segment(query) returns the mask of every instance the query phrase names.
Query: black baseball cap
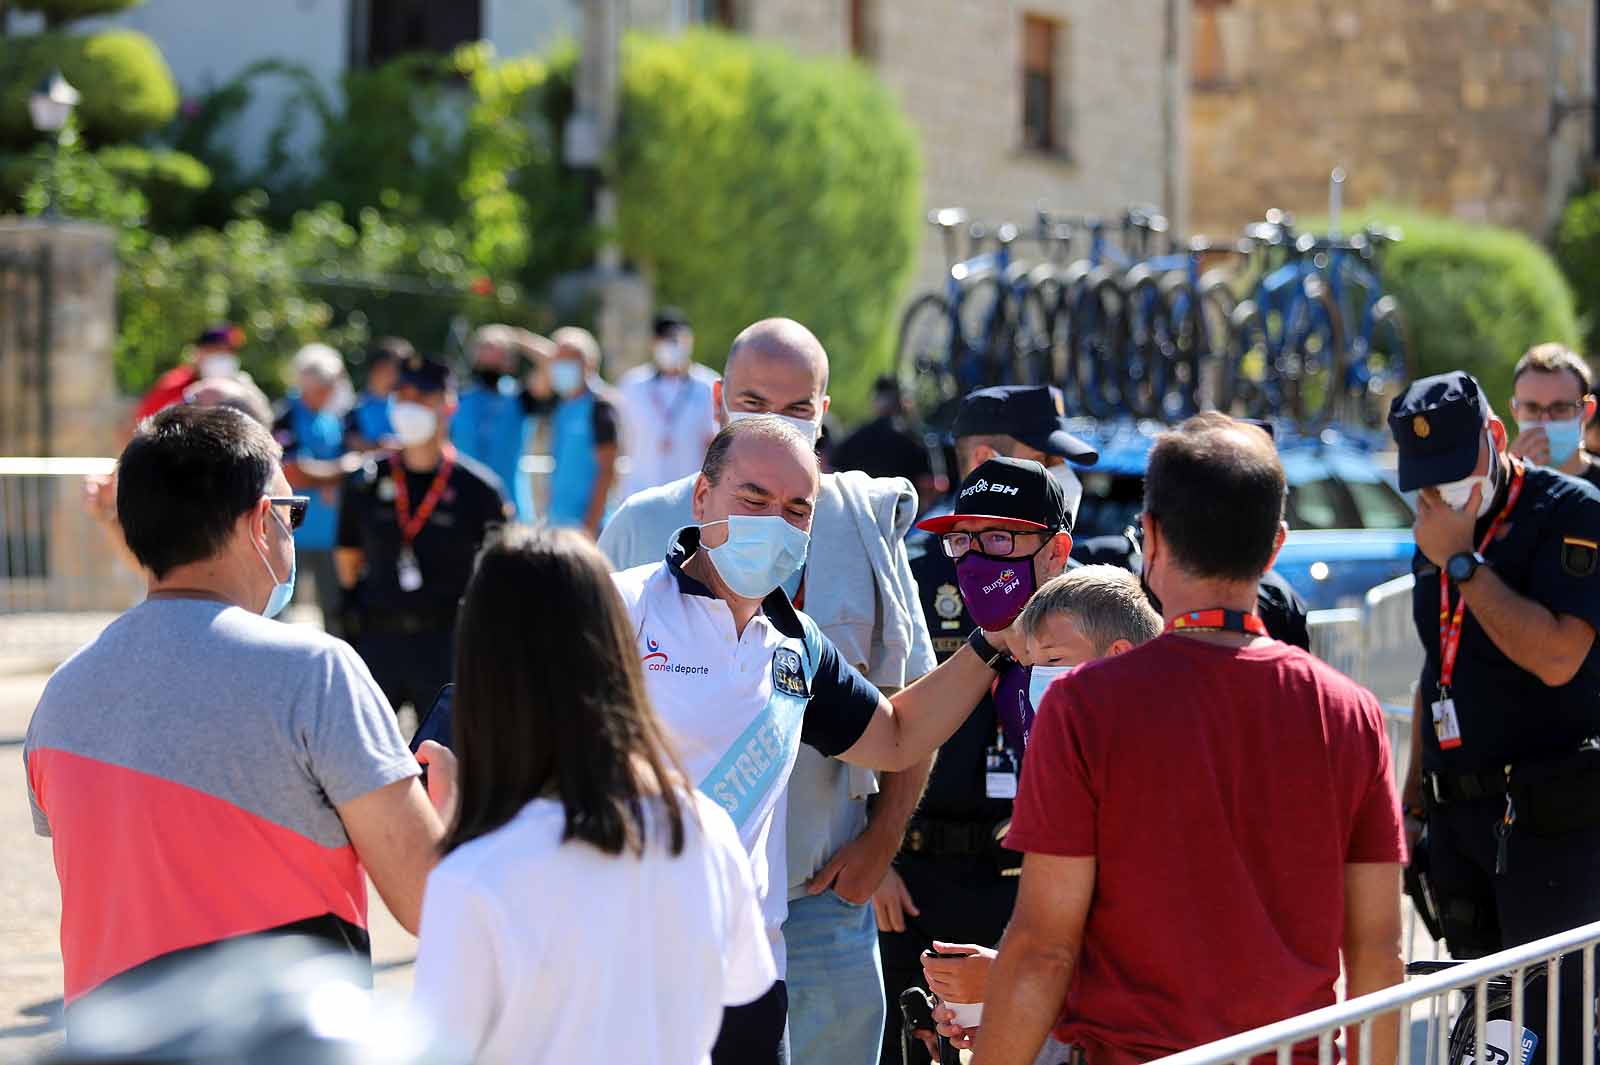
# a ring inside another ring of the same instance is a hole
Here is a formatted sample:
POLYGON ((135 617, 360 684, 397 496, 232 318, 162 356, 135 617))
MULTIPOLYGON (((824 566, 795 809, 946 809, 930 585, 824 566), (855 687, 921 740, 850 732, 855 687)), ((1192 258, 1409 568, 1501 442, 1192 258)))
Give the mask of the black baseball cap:
POLYGON ((243 345, 245 338, 241 328, 231 322, 220 322, 204 328, 195 341, 195 347, 225 347, 231 350, 236 350, 243 345))
POLYGON ((1455 371, 1417 380, 1392 402, 1387 420, 1398 449, 1398 486, 1404 492, 1461 480, 1472 474, 1477 465, 1484 428, 1491 414, 1480 384, 1470 373, 1455 371))
POLYGON ((1056 386, 1038 385, 1034 386, 998 386, 975 390, 962 399, 954 421, 953 434, 957 439, 968 436, 1001 434, 1010 436, 1041 452, 1062 457, 1081 465, 1093 465, 1099 458, 1096 448, 1068 431, 1063 395, 1056 386))
POLYGON ((448 366, 441 362, 418 355, 413 355, 402 363, 397 384, 402 387, 412 387, 427 393, 446 391, 450 386, 452 377, 448 366))
POLYGON ((1037 462, 1023 459, 995 458, 980 464, 962 483, 957 493, 954 512, 924 519, 916 527, 937 535, 950 531, 958 520, 973 518, 991 519, 1038 531, 1071 531, 1079 499, 1069 497, 1068 487, 1037 462))

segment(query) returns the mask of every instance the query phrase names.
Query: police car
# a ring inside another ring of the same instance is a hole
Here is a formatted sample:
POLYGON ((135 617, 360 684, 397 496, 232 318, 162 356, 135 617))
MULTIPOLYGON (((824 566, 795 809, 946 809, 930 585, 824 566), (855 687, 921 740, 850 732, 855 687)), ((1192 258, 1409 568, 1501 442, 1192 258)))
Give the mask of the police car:
MULTIPOLYGON (((1311 438, 1287 435, 1280 429, 1276 440, 1288 483, 1287 521, 1291 530, 1275 566, 1313 610, 1358 605, 1368 589, 1409 572, 1414 549, 1412 508, 1365 441, 1330 430, 1311 438)), ((1072 432, 1097 444, 1101 458, 1093 467, 1075 469, 1085 488, 1074 539, 1119 533, 1134 523, 1142 507, 1143 479, 1151 446, 1162 427, 1152 423, 1083 423, 1073 425, 1072 432)))

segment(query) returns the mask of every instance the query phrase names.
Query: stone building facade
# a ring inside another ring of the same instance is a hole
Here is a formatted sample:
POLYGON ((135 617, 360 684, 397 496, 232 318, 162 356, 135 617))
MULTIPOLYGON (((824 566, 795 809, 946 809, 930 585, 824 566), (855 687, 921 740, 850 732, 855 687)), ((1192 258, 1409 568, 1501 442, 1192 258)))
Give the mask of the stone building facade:
POLYGON ((1287 0, 1196 0, 1191 27, 1190 182, 1195 228, 1230 233, 1271 206, 1321 214, 1326 210, 1329 171, 1340 165, 1348 171, 1347 203, 1401 203, 1546 234, 1595 154, 1595 4, 1593 0, 1341 0, 1335 4, 1287 0))
MULTIPOLYGON (((1038 202, 1066 212, 1115 214, 1132 202, 1156 204, 1181 221, 1186 205, 1185 122, 1189 0, 846 0, 628 0, 630 25, 664 26, 684 17, 716 22, 814 54, 857 57, 872 67, 897 96, 922 137, 926 207, 962 206, 978 219, 1028 222, 1038 202), (1044 145, 1038 143, 1041 111, 1049 127, 1044 145)), ((939 237, 930 226, 916 273, 915 289, 941 284, 946 265, 939 237)))

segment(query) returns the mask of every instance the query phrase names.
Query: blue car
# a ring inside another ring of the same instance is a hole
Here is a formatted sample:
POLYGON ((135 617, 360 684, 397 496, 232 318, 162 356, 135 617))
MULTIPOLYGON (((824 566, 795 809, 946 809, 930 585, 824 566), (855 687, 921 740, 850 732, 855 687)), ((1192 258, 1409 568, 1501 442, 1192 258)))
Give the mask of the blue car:
MULTIPOLYGON (((1414 549, 1412 508, 1365 442, 1328 430, 1318 438, 1278 435, 1278 445, 1289 487, 1287 519, 1291 530, 1274 566, 1314 610, 1359 605, 1367 589, 1409 572, 1414 549)), ((1086 422, 1073 426, 1073 432, 1096 443, 1102 457, 1095 466, 1076 469, 1085 491, 1074 536, 1080 539, 1121 532, 1134 523, 1142 508, 1143 479, 1154 438, 1162 426, 1147 424, 1086 422)))

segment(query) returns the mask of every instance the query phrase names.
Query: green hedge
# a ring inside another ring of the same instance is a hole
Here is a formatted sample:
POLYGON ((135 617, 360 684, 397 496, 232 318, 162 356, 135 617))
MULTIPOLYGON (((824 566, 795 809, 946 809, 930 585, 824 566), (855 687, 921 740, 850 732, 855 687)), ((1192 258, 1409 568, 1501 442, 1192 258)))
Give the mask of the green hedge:
POLYGON ((31 124, 27 98, 50 71, 57 67, 82 95, 75 117, 86 140, 99 144, 133 140, 170 123, 178 108, 178 89, 160 52, 149 38, 134 31, 114 30, 85 36, 56 33, 4 38, 0 53, 0 144, 16 147, 30 144, 40 138, 31 124))
POLYGON ((48 25, 54 27, 66 22, 86 17, 113 13, 142 4, 145 0, 12 0, 9 6, 18 10, 38 12, 44 15, 48 25))
POLYGON ((1498 414, 1507 418, 1513 366, 1529 346, 1550 340, 1577 346, 1581 337, 1573 295, 1554 259, 1538 244, 1520 232, 1400 209, 1374 208, 1364 212, 1364 221, 1379 221, 1402 228, 1405 239, 1385 252, 1382 279, 1400 304, 1407 325, 1410 369, 1413 378, 1459 369, 1466 369, 1479 378, 1498 414))
POLYGON ((699 354, 718 362, 741 327, 767 315, 791 316, 813 329, 830 353, 839 415, 848 421, 865 413, 872 377, 890 367, 895 310, 921 236, 919 152, 915 133, 889 92, 863 68, 850 62, 810 59, 741 37, 701 30, 674 37, 629 36, 624 46, 624 103, 617 162, 620 239, 628 255, 650 267, 660 301, 683 307, 695 326, 699 354))
POLYGON ((1600 354, 1600 190, 1589 190, 1577 194, 1568 202, 1560 220, 1555 239, 1556 256, 1575 294, 1585 335, 1586 350, 1592 355, 1600 354))

